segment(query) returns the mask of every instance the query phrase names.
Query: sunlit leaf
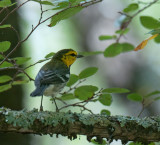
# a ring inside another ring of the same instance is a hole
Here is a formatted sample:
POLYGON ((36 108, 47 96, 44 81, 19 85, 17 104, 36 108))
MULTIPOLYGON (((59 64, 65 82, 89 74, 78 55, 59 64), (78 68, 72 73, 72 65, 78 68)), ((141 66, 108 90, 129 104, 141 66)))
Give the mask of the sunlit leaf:
POLYGON ((58 2, 58 6, 57 4, 56 7, 51 10, 54 10, 63 9, 69 7, 69 2, 68 1, 64 1, 59 3, 58 2))
POLYGON ((148 29, 155 29, 160 27, 160 22, 156 19, 150 16, 140 16, 140 21, 143 26, 148 29))
POLYGON ((126 97, 130 100, 140 102, 143 100, 143 97, 140 95, 136 93, 131 93, 133 94, 130 94, 126 97))
POLYGON ((21 65, 25 63, 31 59, 30 57, 15 57, 17 58, 13 58, 16 62, 16 64, 21 65))
POLYGON ((67 94, 65 94, 60 97, 60 99, 64 100, 68 100, 75 99, 75 96, 71 93, 67 94))
POLYGON ((87 68, 82 71, 81 72, 79 75, 79 79, 83 79, 91 76, 95 74, 98 70, 98 68, 96 67, 91 67, 87 68))
POLYGON ((8 84, 0 86, 0 92, 2 92, 6 91, 12 87, 11 84, 8 84))
POLYGON ((0 42, 0 52, 4 52, 8 50, 10 47, 11 43, 8 41, 2 41, 4 42, 0 42))
POLYGON ((115 35, 111 35, 113 36, 107 35, 101 35, 100 37, 99 35, 99 40, 105 40, 116 39, 118 37, 115 35))
POLYGON ((107 145, 107 143, 103 138, 102 143, 100 143, 94 139, 92 139, 91 142, 95 145, 107 145))
POLYGON ((160 94, 160 91, 154 91, 150 93, 143 97, 147 98, 150 97, 154 95, 160 94))
POLYGON ((153 40, 157 43, 160 43, 160 35, 159 35, 153 40))
POLYGON ((136 3, 133 3, 129 5, 122 11, 126 13, 137 10, 139 7, 140 6, 136 3))
POLYGON ((73 74, 71 74, 68 82, 67 83, 68 88, 69 87, 76 83, 78 80, 79 79, 77 75, 73 74))
POLYGON ((129 28, 125 28, 127 29, 121 29, 116 31, 117 34, 119 34, 123 35, 128 33, 129 32, 129 28))
POLYGON ((8 28, 12 26, 9 24, 4 24, 6 25, 1 25, 0 28, 8 28))
POLYGON ((101 91, 104 93, 126 93, 131 92, 127 89, 123 88, 108 88, 101 91))
POLYGON ((56 53, 52 52, 48 54, 44 57, 47 58, 51 57, 56 53))
POLYGON ((134 50, 134 46, 132 44, 128 43, 123 43, 121 44, 123 48, 122 51, 123 52, 133 51, 134 50))
POLYGON ((49 27, 53 27, 54 26, 59 22, 62 20, 66 19, 74 15, 83 9, 83 7, 79 6, 76 7, 65 9, 62 11, 58 13, 51 18, 51 22, 49 26, 49 27))
POLYGON ((146 45, 147 45, 148 41, 154 39, 155 38, 160 34, 156 34, 143 41, 133 50, 136 51, 143 49, 146 45))
POLYGON ((114 43, 112 44, 106 48, 106 50, 104 52, 104 56, 107 57, 113 57, 118 55, 122 52, 123 48, 121 44, 119 43, 114 43))
POLYGON ((86 86, 81 86, 77 88, 74 92, 74 93, 76 97, 77 98, 81 100, 87 100, 87 99, 92 97, 94 95, 94 91, 95 92, 99 89, 95 86, 89 85, 84 85, 86 86))
POLYGON ((11 5, 12 4, 11 0, 1 0, 0 3, 0 7, 6 7, 11 5))
POLYGON ((80 4, 80 3, 86 1, 84 0, 70 0, 68 1, 72 4, 70 5, 73 6, 80 4))
POLYGON ((9 81, 13 79, 9 76, 5 75, 2 76, 0 76, 0 83, 4 83, 9 81))
POLYGON ((48 1, 35 0, 31 0, 37 2, 41 4, 54 6, 54 4, 48 1))
POLYGON ((27 76, 23 73, 20 73, 15 76, 17 77, 25 77, 27 76))
POLYGON ((109 94, 102 94, 101 96, 100 94, 99 101, 99 102, 103 104, 103 105, 110 106, 112 102, 112 96, 109 94))
POLYGON ((8 62, 4 61, 3 64, 0 65, 0 68, 10 67, 14 65, 8 62))
POLYGON ((14 85, 20 85, 25 84, 29 82, 29 80, 19 80, 15 81, 11 84, 14 85))
POLYGON ((108 110, 105 109, 101 110, 101 115, 111 115, 111 112, 108 110))

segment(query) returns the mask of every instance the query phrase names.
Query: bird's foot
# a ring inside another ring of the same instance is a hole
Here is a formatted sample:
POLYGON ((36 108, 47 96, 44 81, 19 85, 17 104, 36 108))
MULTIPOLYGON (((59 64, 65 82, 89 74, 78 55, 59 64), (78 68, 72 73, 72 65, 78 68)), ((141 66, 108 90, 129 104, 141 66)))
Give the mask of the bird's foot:
POLYGON ((43 111, 43 106, 40 106, 40 111, 43 111))

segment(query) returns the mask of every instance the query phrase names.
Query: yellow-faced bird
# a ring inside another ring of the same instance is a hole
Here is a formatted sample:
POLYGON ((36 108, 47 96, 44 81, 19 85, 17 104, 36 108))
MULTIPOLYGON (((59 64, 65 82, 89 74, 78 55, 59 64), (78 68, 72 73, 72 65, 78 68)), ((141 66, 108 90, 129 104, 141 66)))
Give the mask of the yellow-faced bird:
POLYGON ((43 99, 43 95, 52 97, 55 103, 56 107, 56 111, 58 111, 58 107, 57 106, 54 98, 65 86, 70 77, 70 66, 74 63, 77 58, 83 57, 82 55, 78 55, 77 52, 72 49, 65 49, 58 51, 49 62, 42 66, 35 79, 35 83, 36 89, 29 95, 33 97, 38 96, 42 96, 41 101, 40 109, 42 112, 43 108, 42 103, 43 99))

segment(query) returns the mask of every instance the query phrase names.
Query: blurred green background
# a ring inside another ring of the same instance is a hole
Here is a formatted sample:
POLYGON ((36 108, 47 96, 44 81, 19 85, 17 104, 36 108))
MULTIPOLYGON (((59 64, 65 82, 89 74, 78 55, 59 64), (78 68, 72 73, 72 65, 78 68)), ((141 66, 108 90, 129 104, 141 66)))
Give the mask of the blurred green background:
MULTIPOLYGON (((115 40, 101 41, 97 38, 101 35, 113 35, 118 28, 117 24, 119 19, 121 16, 118 12, 122 11, 132 1, 124 0, 113 0, 115 1, 106 0, 102 1, 102 2, 84 9, 79 13, 70 19, 62 21, 54 27, 48 27, 49 21, 48 21, 40 26, 23 45, 20 53, 24 56, 30 57, 33 59, 28 63, 33 63, 44 58, 49 52, 56 52, 61 49, 72 48, 78 52, 85 51, 103 51, 115 40)), ((159 90, 160 83, 159 79, 160 71, 160 48, 159 50, 160 45, 151 40, 144 50, 136 52, 128 52, 112 58, 106 58, 102 55, 92 56, 77 60, 71 67, 71 73, 77 74, 85 68, 91 66, 98 67, 99 69, 98 73, 93 77, 89 78, 86 83, 96 85, 101 88, 116 87, 128 88, 133 92, 139 93, 143 95, 155 90, 159 90)), ((86 145, 93 144, 88 142, 84 136, 79 136, 78 139, 71 141, 65 137, 59 136, 57 139, 55 136, 51 137, 48 135, 44 136, 26 135, 16 135, 16 140, 11 139, 11 134, 7 139, 5 135, 0 135, 1 145, 5 145, 9 144, 16 145, 24 144, 29 145, 52 145, 50 144, 61 145, 84 144, 86 145)), ((106 109, 110 110, 112 115, 124 115, 137 116, 141 109, 141 105, 127 100, 125 95, 114 95, 112 104, 109 108, 99 103, 90 103, 88 106, 95 114, 100 113, 101 109, 106 109)), ((31 31, 32 27, 36 25, 39 19, 40 13, 40 8, 38 3, 30 2, 18 10, 16 23, 22 38, 25 38, 27 34, 31 31)), ((19 109, 26 108, 30 110, 34 108, 39 108, 40 102, 40 97, 31 98, 29 95, 34 88, 34 83, 30 82, 22 87, 22 91, 19 96, 23 96, 21 101, 17 98, 21 105, 18 107, 15 105, 7 105, 8 101, 1 102, 1 106, 5 106, 14 109, 19 109)), ((146 29, 140 24, 139 15, 138 15, 129 26, 130 30, 128 34, 119 41, 124 42, 129 42, 136 46, 145 39, 150 36, 145 34, 150 31, 146 29)), ((160 110, 159 105, 159 101, 146 108, 141 117, 147 116, 158 115, 160 110)), ((140 14, 141 15, 154 16, 155 18, 159 18, 160 9, 159 11, 160 4, 155 4, 140 14)), ((55 109, 49 98, 45 97, 43 103, 44 109, 54 111, 55 109)), ((28 71, 34 79, 35 77, 43 63, 42 63, 28 69, 28 71)), ((120 145, 121 141, 115 141, 110 145, 120 145)), ((79 112, 79 110, 75 108, 69 108, 74 112, 79 112)), ((19 90, 19 86, 11 89, 15 91, 19 90)), ((11 99, 8 95, 4 98, 7 100, 11 99)), ((141 4, 142 8, 145 5, 141 4)), ((17 2, 21 4, 21 1, 17 2)), ((15 19, 10 21, 15 21, 15 19)))

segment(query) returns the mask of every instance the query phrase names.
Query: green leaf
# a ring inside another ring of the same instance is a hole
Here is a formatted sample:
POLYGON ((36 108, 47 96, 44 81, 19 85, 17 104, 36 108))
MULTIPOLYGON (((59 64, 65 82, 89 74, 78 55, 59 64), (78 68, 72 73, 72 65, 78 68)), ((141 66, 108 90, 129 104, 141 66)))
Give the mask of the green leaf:
POLYGON ((69 80, 70 81, 68 81, 66 86, 70 87, 71 86, 77 82, 79 78, 78 77, 77 75, 73 74, 71 74, 69 80))
POLYGON ((123 48, 121 44, 119 43, 114 43, 112 44, 106 48, 106 50, 104 52, 104 56, 107 57, 113 57, 118 55, 122 52, 123 48))
POLYGON ((107 145, 107 143, 103 138, 102 143, 100 143, 94 139, 92 139, 91 142, 95 145, 107 145))
POLYGON ((29 80, 19 80, 15 81, 11 84, 14 85, 20 85, 25 84, 29 82, 29 80))
POLYGON ((0 86, 0 92, 3 92, 11 88, 12 87, 11 84, 8 84, 0 86))
POLYGON ((154 91, 150 93, 143 97, 147 98, 150 97, 154 95, 160 94, 160 91, 156 91, 158 90, 154 91))
POLYGON ((83 9, 83 7, 79 6, 76 7, 65 9, 61 11, 56 14, 51 18, 51 22, 49 26, 49 27, 53 27, 54 26, 59 22, 62 20, 66 19, 72 16, 77 13, 83 9))
POLYGON ((52 52, 48 54, 44 57, 46 58, 53 57, 53 55, 56 53, 52 52))
POLYGON ((131 92, 127 89, 123 88, 108 88, 101 91, 104 93, 126 93, 131 92))
POLYGON ((160 27, 160 22, 156 19, 152 17, 148 16, 141 16, 140 19, 141 24, 146 28, 149 29, 155 29, 160 27))
POLYGON ((20 73, 15 76, 17 77, 25 77, 27 76, 23 73, 20 73))
POLYGON ((0 68, 11 67, 14 65, 10 63, 5 61, 6 62, 2 62, 4 63, 0 65, 0 68))
POLYGON ((116 39, 118 37, 115 35, 110 36, 108 35, 101 35, 100 37, 99 35, 99 40, 105 40, 116 39))
POLYGON ((36 0, 31 0, 37 2, 41 4, 54 6, 54 4, 48 1, 44 1, 36 0))
POLYGON ((59 5, 56 5, 56 8, 51 9, 53 10, 63 9, 69 7, 69 2, 68 1, 64 1, 57 4, 59 5))
POLYGON ((95 74, 98 70, 98 68, 94 67, 91 67, 87 68, 82 71, 81 72, 79 75, 79 79, 83 79, 91 76, 95 74))
POLYGON ((101 110, 101 115, 111 115, 111 112, 108 110, 105 109, 101 110))
POLYGON ((12 59, 16 61, 16 64, 21 65, 25 63, 31 59, 30 57, 17 57, 12 59))
POLYGON ((0 60, 4 59, 4 56, 0 54, 0 60))
POLYGON ((126 97, 130 100, 140 102, 143 100, 143 97, 140 95, 136 93, 131 93, 133 94, 130 94, 126 97))
POLYGON ((160 97, 157 97, 153 99, 156 100, 154 101, 160 100, 160 97))
MULTIPOLYGON (((132 142, 127 145, 144 145, 138 142, 132 142)), ((149 144, 148 143, 148 145, 149 145, 149 144)))
POLYGON ((12 26, 9 24, 5 24, 7 25, 1 25, 0 28, 10 28, 12 26))
POLYGON ((0 83, 4 83, 9 81, 13 79, 9 76, 5 75, 2 76, 0 76, 0 83))
POLYGON ((126 13, 134 11, 138 9, 139 7, 140 6, 136 3, 133 3, 129 5, 122 11, 126 13))
POLYGON ((93 51, 89 52, 80 52, 78 53, 84 56, 90 56, 94 55, 103 54, 103 51, 93 51))
POLYGON ((131 44, 129 43, 123 43, 121 44, 123 48, 122 51, 122 52, 126 52, 134 50, 135 47, 131 44))
POLYGON ((160 29, 155 29, 150 31, 146 34, 153 34, 151 35, 160 34, 160 29))
POLYGON ((0 2, 0 7, 6 7, 12 4, 11 1, 12 0, 3 0, 1 1, 0 2))
POLYGON ((75 99, 75 96, 71 93, 67 94, 65 94, 60 97, 60 99, 64 100, 68 100, 75 99))
POLYGON ((160 35, 158 35, 155 39, 154 37, 154 41, 157 43, 160 43, 160 35))
POLYGON ((84 1, 86 0, 70 0, 68 1, 72 4, 70 5, 73 6, 80 4, 80 2, 84 1))
POLYGON ((89 85, 84 85, 86 86, 81 86, 77 88, 74 92, 75 95, 78 99, 83 100, 87 100, 87 99, 92 97, 94 95, 94 91, 95 92, 99 89, 95 86, 89 85))
POLYGON ((117 34, 119 34, 123 35, 128 33, 129 32, 129 28, 125 28, 127 29, 121 29, 116 31, 117 34))
POLYGON ((109 94, 102 94, 101 96, 100 94, 99 101, 99 102, 106 106, 110 106, 112 102, 112 96, 109 94))
POLYGON ((8 50, 10 47, 11 43, 8 41, 2 41, 4 42, 0 42, 0 52, 4 52, 8 50))

